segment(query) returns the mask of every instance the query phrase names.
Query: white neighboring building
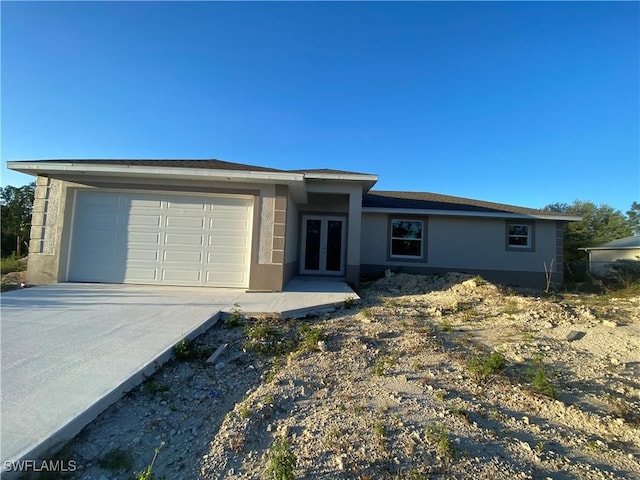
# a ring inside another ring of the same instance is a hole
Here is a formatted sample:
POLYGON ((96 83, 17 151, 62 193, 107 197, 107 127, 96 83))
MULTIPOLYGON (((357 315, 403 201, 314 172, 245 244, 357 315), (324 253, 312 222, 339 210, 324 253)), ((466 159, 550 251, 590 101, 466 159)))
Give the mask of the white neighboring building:
POLYGON ((640 261, 640 236, 632 236, 607 242, 598 246, 580 248, 580 250, 586 251, 589 255, 589 271, 592 275, 600 277, 606 277, 610 272, 611 265, 618 260, 633 260, 640 261))

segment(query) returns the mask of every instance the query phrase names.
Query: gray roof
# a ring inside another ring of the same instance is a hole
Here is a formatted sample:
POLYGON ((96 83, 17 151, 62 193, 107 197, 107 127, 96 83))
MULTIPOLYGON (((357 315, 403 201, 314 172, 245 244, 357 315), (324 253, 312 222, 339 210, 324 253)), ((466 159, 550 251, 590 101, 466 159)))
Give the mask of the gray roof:
MULTIPOLYGON (((498 214, 548 217, 552 215, 557 219, 575 220, 579 217, 553 212, 458 197, 425 192, 389 191, 378 191, 372 190, 363 195, 363 207, 370 208, 408 209, 453 212, 489 213, 493 215, 498 214)), ((252 172, 257 172, 342 175, 369 175, 363 173, 331 169, 305 169, 285 170, 231 162, 215 159, 52 159, 50 160, 24 160, 23 162, 31 164, 63 163, 70 164, 139 166, 160 167, 195 168, 252 172)), ((10 167, 19 170, 15 166, 10 167)))
POLYGON ((242 171, 292 173, 305 173, 363 175, 363 173, 349 171, 329 169, 298 169, 292 170, 278 169, 245 164, 231 162, 215 159, 53 159, 49 160, 25 160, 25 162, 34 163, 62 163, 89 164, 98 165, 102 164, 134 166, 197 168, 242 171))
POLYGON ((53 159, 51 160, 26 160, 31 163, 60 163, 91 164, 98 165, 103 164, 114 165, 164 167, 195 168, 244 171, 273 172, 287 172, 283 170, 230 162, 214 159, 53 159))
POLYGON ((631 236, 619 239, 618 239, 601 244, 597 246, 592 247, 588 247, 582 248, 585 250, 596 250, 601 249, 605 250, 626 249, 633 249, 640 248, 640 236, 631 236))
POLYGON ((561 216, 554 212, 502 204, 446 195, 424 192, 390 191, 380 191, 372 190, 363 197, 363 207, 380 208, 435 210, 487 213, 501 213, 531 215, 548 215, 552 213, 556 216, 561 216))

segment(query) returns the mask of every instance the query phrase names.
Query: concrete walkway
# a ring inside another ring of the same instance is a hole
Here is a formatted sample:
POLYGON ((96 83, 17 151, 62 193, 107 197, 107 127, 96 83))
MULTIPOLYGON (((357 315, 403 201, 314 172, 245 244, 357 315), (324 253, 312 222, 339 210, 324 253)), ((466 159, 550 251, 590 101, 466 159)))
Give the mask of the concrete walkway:
POLYGON ((215 323, 222 312, 230 312, 236 304, 247 314, 277 314, 295 316, 343 304, 346 299, 359 298, 344 282, 296 279, 281 293, 247 293, 242 290, 205 288, 93 284, 56 284, 3 293, 1 299, 1 457, 3 469, 5 461, 39 459, 49 450, 70 439, 125 392, 139 383, 170 357, 173 346, 184 338, 193 338, 215 323))

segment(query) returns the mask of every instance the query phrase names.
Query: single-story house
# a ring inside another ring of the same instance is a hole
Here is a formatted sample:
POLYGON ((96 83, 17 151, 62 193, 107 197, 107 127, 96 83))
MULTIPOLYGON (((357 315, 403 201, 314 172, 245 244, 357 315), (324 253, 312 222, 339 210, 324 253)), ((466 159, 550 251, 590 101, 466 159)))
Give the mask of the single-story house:
POLYGON ((382 275, 386 270, 425 273, 459 271, 482 275, 489 280, 521 285, 544 287, 545 267, 554 259, 554 281, 562 282, 563 225, 580 217, 430 193, 374 191, 377 175, 325 169, 283 170, 212 160, 37 160, 7 162, 10 169, 37 176, 27 274, 29 283, 88 282, 155 284, 244 288, 251 291, 281 291, 292 278, 299 275, 332 276, 357 284, 361 276, 382 275))
POLYGON ((589 270, 590 274, 598 277, 607 277, 611 272, 611 267, 613 263, 619 260, 635 260, 640 261, 640 236, 631 236, 604 243, 600 245, 591 247, 584 247, 579 249, 587 252, 589 256, 589 270))

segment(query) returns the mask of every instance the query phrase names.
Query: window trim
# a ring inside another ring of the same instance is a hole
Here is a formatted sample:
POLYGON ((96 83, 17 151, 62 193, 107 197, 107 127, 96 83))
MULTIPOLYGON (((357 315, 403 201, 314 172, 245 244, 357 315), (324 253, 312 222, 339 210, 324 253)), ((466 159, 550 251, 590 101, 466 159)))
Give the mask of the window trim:
POLYGON ((535 252, 535 222, 527 220, 507 220, 505 223, 505 248, 507 251, 518 252, 535 252), (510 235, 509 231, 512 226, 526 226, 528 230, 527 237, 527 245, 513 245, 509 243, 510 238, 515 237, 515 236, 510 235))
POLYGON ((426 263, 427 257, 426 243, 427 239, 428 217, 420 216, 388 216, 387 234, 388 238, 387 245, 387 261, 392 262, 413 262, 426 263), (393 223, 399 221, 418 222, 422 225, 421 238, 413 240, 420 241, 420 256, 406 255, 401 255, 393 254, 393 240, 398 238, 393 236, 393 223))

